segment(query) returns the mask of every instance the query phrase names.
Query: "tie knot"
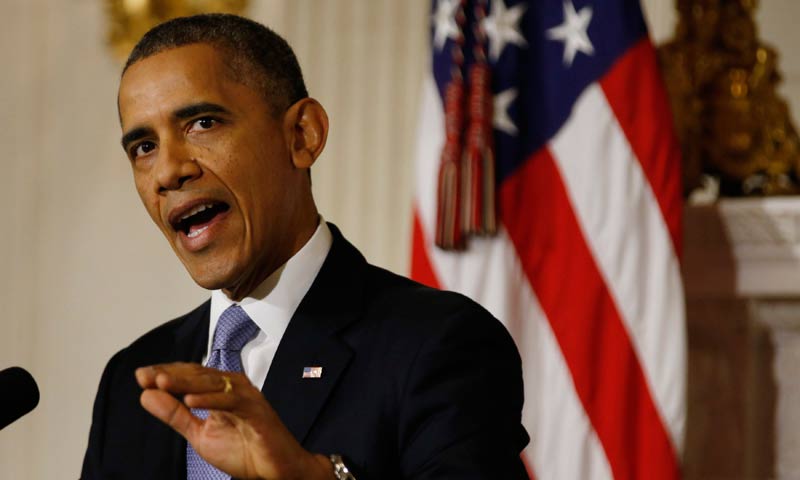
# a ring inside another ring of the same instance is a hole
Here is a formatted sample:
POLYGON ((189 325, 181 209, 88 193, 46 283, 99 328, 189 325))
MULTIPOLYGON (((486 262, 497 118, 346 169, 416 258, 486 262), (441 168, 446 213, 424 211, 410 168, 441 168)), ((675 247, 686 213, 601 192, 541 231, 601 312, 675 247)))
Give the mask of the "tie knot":
POLYGON ((221 315, 215 329, 212 350, 236 351, 240 351, 245 344, 257 334, 259 328, 239 305, 234 304, 227 308, 221 315))

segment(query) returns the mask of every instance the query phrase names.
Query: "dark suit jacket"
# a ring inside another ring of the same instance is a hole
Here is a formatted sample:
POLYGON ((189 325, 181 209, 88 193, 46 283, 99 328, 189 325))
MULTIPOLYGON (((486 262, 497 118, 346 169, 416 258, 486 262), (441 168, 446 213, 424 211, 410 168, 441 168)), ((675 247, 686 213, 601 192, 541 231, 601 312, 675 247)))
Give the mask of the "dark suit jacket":
MULTIPOLYGON (((520 360, 516 348, 504 327, 477 304, 458 294, 433 290, 371 265, 331 226, 334 236, 333 246, 310 290, 300 304, 283 337, 262 390, 285 424, 307 450, 322 454, 341 453, 359 480, 414 479, 507 479, 528 478, 519 456, 528 439, 520 420, 523 397, 520 360), (305 366, 323 366, 322 378, 304 380, 302 373, 305 366)), ((82 475, 84 479, 186 479, 185 440, 150 415, 138 404, 141 390, 135 382, 134 370, 140 366, 175 361, 201 361, 208 340, 209 305, 208 301, 190 313, 158 327, 113 356, 103 373, 95 403, 92 424, 82 475)))

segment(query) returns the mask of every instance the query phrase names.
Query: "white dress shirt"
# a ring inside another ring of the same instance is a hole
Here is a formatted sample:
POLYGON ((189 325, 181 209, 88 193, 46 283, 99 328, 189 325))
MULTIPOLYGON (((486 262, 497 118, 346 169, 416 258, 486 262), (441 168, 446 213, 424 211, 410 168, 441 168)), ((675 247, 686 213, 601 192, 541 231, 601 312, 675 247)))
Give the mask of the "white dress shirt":
MULTIPOLYGON (((241 354, 244 372, 252 383, 261 390, 279 344, 286 329, 299 304, 306 294, 317 275, 332 245, 332 235, 325 221, 320 216, 320 224, 308 242, 293 256, 266 279, 246 297, 237 303, 260 328, 259 333, 243 347, 241 354)), ((225 309, 237 302, 230 300, 222 290, 214 290, 211 295, 209 338, 205 356, 201 362, 205 365, 210 355, 214 332, 220 316, 225 309)))

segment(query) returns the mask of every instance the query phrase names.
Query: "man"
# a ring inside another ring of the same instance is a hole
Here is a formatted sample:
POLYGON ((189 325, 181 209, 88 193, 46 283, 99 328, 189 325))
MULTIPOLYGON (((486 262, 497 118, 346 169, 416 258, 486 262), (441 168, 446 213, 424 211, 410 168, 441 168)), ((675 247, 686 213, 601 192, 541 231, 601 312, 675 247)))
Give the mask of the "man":
POLYGON ((206 15, 173 20, 151 30, 134 49, 122 74, 118 102, 123 144, 131 163, 137 190, 148 212, 197 284, 213 291, 210 300, 192 312, 151 331, 114 356, 104 370, 97 396, 82 478, 251 478, 290 479, 527 478, 519 456, 528 439, 520 423, 522 389, 519 357, 504 327, 478 306, 460 295, 435 291, 370 265, 334 226, 321 221, 311 194, 309 169, 325 146, 329 121, 321 104, 308 97, 295 56, 282 38, 255 22, 229 15, 206 15))

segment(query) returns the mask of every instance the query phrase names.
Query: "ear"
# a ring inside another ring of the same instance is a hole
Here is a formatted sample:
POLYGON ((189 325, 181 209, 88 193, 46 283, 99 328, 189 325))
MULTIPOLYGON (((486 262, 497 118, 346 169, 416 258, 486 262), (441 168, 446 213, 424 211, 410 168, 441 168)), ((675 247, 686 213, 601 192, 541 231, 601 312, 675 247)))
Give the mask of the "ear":
POLYGON ((322 151, 326 143, 328 131, 328 117, 324 108, 317 100, 310 98, 304 98, 292 105, 286 112, 284 116, 284 130, 294 166, 299 169, 309 169, 322 151))

